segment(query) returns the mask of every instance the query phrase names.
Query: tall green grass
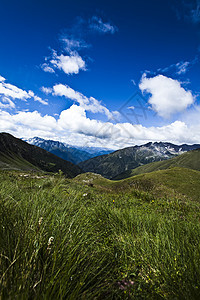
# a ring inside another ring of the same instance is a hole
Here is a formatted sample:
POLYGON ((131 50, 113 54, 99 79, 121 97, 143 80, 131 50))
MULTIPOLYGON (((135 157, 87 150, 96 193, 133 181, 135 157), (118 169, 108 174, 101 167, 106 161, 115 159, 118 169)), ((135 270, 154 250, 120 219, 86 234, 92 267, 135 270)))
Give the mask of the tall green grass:
POLYGON ((134 191, 119 194, 98 192, 92 187, 73 182, 59 175, 42 178, 22 177, 19 173, 4 172, 0 174, 0 299, 133 299, 199 299, 200 295, 200 217, 199 204, 182 199, 156 199, 145 193, 134 191))

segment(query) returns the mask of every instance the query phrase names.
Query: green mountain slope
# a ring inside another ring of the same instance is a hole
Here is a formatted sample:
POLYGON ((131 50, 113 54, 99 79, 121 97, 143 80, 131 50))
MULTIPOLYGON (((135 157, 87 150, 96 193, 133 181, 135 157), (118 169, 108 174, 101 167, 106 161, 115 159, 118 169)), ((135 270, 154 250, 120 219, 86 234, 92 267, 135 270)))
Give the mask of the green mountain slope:
POLYGON ((172 168, 164 170, 156 171, 149 173, 139 175, 120 181, 126 184, 132 184, 135 188, 143 191, 148 192, 157 197, 166 197, 170 196, 171 197, 181 195, 188 197, 193 200, 198 201, 200 200, 200 172, 195 170, 180 167, 182 168, 174 167, 176 168, 172 168))
POLYGON ((188 197, 192 200, 199 201, 200 199, 200 172, 195 170, 184 168, 180 168, 176 167, 169 169, 151 172, 151 173, 142 174, 125 179, 117 181, 106 179, 100 175, 91 173, 80 174, 72 180, 78 184, 84 184, 89 187, 92 186, 94 190, 100 193, 113 194, 118 194, 131 193, 137 191, 144 192, 144 198, 146 193, 153 197, 158 198, 180 198, 188 197))
POLYGON ((37 167, 33 165, 21 157, 12 153, 7 154, 0 152, 0 169, 7 170, 25 170, 23 171, 38 170, 38 171, 41 170, 37 167))
POLYGON ((189 151, 176 157, 172 158, 168 160, 150 163, 122 173, 113 178, 114 180, 118 180, 127 178, 133 176, 145 173, 148 173, 160 170, 164 170, 166 169, 175 167, 192 169, 195 170, 200 171, 200 149, 195 150, 189 151))
POLYGON ((30 145, 20 139, 18 139, 9 134, 5 133, 0 133, 0 169, 23 170, 35 170, 33 171, 41 170, 49 172, 58 172, 58 170, 62 170, 64 174, 69 177, 73 177, 82 172, 79 167, 52 154, 43 149, 36 146, 30 145))

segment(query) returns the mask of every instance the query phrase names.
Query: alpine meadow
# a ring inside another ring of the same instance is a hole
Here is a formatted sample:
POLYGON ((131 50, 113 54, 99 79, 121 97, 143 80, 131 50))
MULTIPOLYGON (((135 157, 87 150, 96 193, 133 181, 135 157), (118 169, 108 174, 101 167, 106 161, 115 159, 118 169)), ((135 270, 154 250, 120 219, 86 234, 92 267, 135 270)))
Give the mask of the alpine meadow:
POLYGON ((1 3, 0 31, 1 35, 0 60, 0 300, 14 299, 75 300, 149 300, 200 300, 200 82, 200 0, 133 0, 116 1, 110 0, 56 0, 8 0, 1 3))

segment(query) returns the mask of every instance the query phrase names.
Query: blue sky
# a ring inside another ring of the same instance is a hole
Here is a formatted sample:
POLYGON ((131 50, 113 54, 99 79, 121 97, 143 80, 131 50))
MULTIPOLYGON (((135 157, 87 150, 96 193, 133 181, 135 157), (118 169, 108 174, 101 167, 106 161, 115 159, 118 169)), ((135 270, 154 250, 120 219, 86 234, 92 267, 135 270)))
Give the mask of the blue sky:
POLYGON ((28 138, 36 136, 63 141, 74 145, 106 147, 115 149, 151 141, 170 141, 176 143, 200 143, 200 108, 199 104, 200 82, 200 0, 164 1, 153 0, 117 1, 66 1, 62 0, 52 1, 3 1, 1 3, 1 14, 0 25, 1 35, 0 58, 0 131, 9 132, 15 136, 28 138))

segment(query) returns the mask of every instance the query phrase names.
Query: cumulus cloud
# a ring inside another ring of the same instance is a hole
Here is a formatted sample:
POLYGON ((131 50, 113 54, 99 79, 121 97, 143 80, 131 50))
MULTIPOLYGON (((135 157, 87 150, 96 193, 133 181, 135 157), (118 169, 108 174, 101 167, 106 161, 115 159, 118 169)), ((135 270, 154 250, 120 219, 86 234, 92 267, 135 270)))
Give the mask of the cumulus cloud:
POLYGON ((153 110, 158 113, 161 117, 168 118, 172 115, 183 111, 187 108, 194 103, 195 99, 190 91, 186 91, 181 85, 179 81, 162 75, 158 75, 151 78, 147 78, 145 73, 144 74, 139 85, 139 87, 142 92, 146 92, 151 94, 148 102, 151 104, 153 110))
MULTIPOLYGON (((41 67, 43 70, 43 71, 51 73, 55 73, 55 69, 57 69, 62 70, 65 74, 69 75, 74 74, 78 74, 80 70, 86 71, 86 64, 85 62, 79 54, 75 51, 69 51, 71 52, 67 55, 63 55, 65 54, 58 55, 56 51, 54 49, 53 52, 51 59, 50 58, 49 62, 43 64, 41 67)), ((48 58, 45 59, 48 60, 48 58)))
POLYGON ((64 96, 69 99, 73 100, 78 103, 79 103, 81 107, 85 110, 90 111, 93 113, 102 113, 106 115, 109 119, 112 119, 114 116, 117 117, 117 113, 115 112, 111 112, 104 106, 99 101, 92 97, 87 97, 81 93, 74 90, 70 87, 68 85, 58 84, 53 86, 53 94, 56 96, 64 96))
POLYGON ((16 114, 11 114, 5 111, 0 110, 0 116, 1 120, 0 127, 0 131, 4 131, 12 133, 15 135, 19 136, 28 135, 34 132, 35 133, 40 133, 45 134, 45 132, 49 132, 55 129, 56 131, 56 120, 52 117, 47 115, 42 117, 40 113, 36 111, 32 112, 20 112, 16 114))
POLYGON ((94 136, 100 127, 102 127, 102 122, 96 120, 92 120, 86 117, 86 112, 84 108, 80 106, 74 105, 73 105, 67 110, 62 111, 58 120, 58 123, 62 129, 63 128, 70 130, 71 132, 84 134, 85 135, 89 135, 94 136))
POLYGON ((59 57, 55 51, 54 54, 53 58, 50 62, 54 67, 60 69, 58 70, 62 70, 67 74, 78 74, 80 70, 86 70, 86 67, 85 62, 77 52, 73 52, 69 55, 65 55, 61 54, 59 57))
POLYGON ((100 33, 109 33, 113 34, 117 31, 117 27, 112 25, 109 23, 104 23, 100 17, 94 16, 93 16, 90 21, 89 26, 89 28, 96 31, 100 33))

